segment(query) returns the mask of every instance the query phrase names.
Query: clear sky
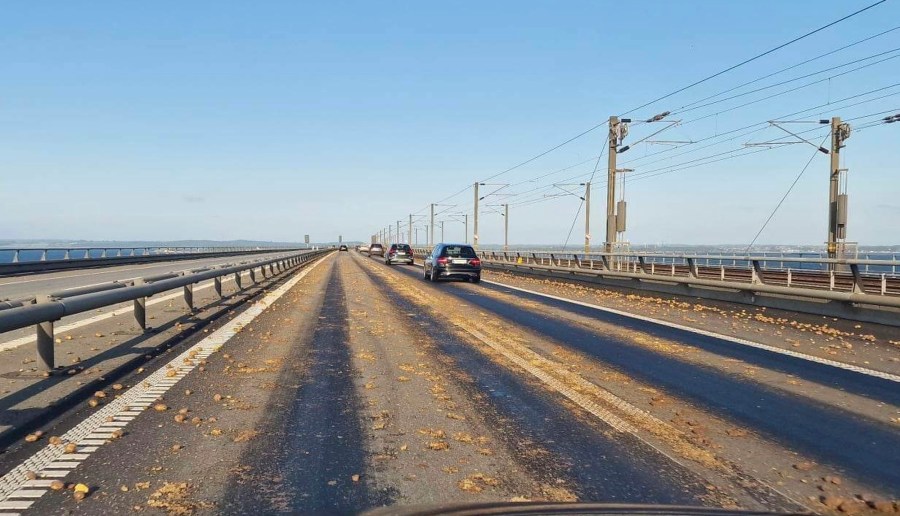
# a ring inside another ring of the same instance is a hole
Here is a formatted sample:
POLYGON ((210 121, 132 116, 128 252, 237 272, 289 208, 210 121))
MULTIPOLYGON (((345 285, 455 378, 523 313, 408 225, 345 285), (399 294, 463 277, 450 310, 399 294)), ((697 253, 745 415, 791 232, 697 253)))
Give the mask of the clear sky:
MULTIPOLYGON (((169 239, 259 239, 298 241, 308 232, 314 240, 361 239, 452 194, 523 161, 607 119, 823 25, 876 1, 739 0, 504 2, 181 2, 4 2, 0 30, 0 238, 169 239)), ((789 83, 689 111, 678 108, 900 25, 900 1, 890 1, 720 77, 634 113, 635 120, 669 110, 680 124, 652 138, 693 144, 640 143, 621 156, 620 166, 636 170, 624 189, 629 205, 627 239, 635 243, 749 243, 815 150, 807 144, 786 145, 747 156, 733 156, 761 148, 742 145, 786 136, 777 127, 715 139, 716 134, 823 105, 796 118, 809 121, 840 114, 856 128, 900 109, 900 57, 900 29, 715 98, 720 99, 792 79, 789 83), (730 108, 815 81, 820 82, 734 110, 730 108), (733 159, 697 166, 717 155, 733 159)), ((549 197, 553 182, 581 183, 589 177, 607 136, 603 126, 552 153, 495 179, 517 196, 487 198, 483 204, 510 203, 510 243, 563 243, 581 202, 575 196, 549 197), (577 167, 528 184, 521 182, 584 161, 577 167)), ((900 125, 876 125, 851 134, 842 158, 849 171, 850 215, 849 240, 870 244, 900 244, 900 125)), ((817 156, 760 238, 761 243, 822 243, 826 236, 828 156, 817 156)), ((592 219, 594 243, 603 242, 606 157, 594 179, 592 219)), ((502 243, 502 217, 486 210, 481 216, 481 243, 502 243)), ((444 202, 447 212, 472 213, 470 189, 444 202)), ((664 124, 634 124, 626 141, 636 142, 664 124)), ((826 130, 806 124, 789 127, 820 143, 826 130)), ((463 223, 447 221, 445 239, 462 240, 463 223)), ((578 217, 571 241, 583 242, 584 220, 578 217)))

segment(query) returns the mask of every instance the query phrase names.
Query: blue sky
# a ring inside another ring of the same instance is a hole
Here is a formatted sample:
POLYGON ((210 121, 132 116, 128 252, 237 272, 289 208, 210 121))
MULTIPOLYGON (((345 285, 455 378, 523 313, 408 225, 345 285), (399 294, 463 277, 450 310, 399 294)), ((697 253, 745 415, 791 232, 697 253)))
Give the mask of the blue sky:
MULTIPOLYGON (((361 239, 466 187, 512 166, 608 118, 834 20, 873 2, 801 1, 658 1, 638 2, 144 2, 7 2, 0 23, 0 238, 171 239, 263 239, 297 242, 308 232, 314 240, 361 239)), ((830 102, 835 104, 805 113, 808 121, 838 115, 849 118, 900 109, 900 86, 841 103, 835 101, 900 82, 900 57, 752 105, 722 112, 738 104, 898 54, 890 54, 734 100, 679 114, 679 107, 899 25, 900 1, 889 2, 700 86, 634 113, 635 119, 671 109, 682 122, 657 138, 689 142, 830 102)), ((748 243, 812 154, 812 148, 802 143, 625 183, 630 241, 636 243, 748 243)), ((843 153, 851 195, 849 240, 869 244, 900 244, 900 123, 854 131, 843 153)), ((821 243, 826 236, 827 156, 817 156, 761 237, 761 243, 821 243)), ((542 198, 551 188, 528 196, 488 198, 484 204, 510 203, 510 243, 562 243, 581 203, 576 197, 542 198), (540 202, 516 206, 529 197, 540 202)), ((621 164, 643 174, 785 135, 771 127, 703 150, 695 143, 647 159, 648 154, 668 149, 661 144, 640 144, 621 157, 621 164)), ((515 183, 596 157, 605 144, 603 127, 542 158, 497 178, 497 182, 515 183)), ((760 87, 900 48, 898 30, 755 84, 760 87)), ((592 217, 594 243, 602 243, 605 159, 594 181, 592 217)), ((540 182, 519 184, 505 191, 516 193, 573 177, 579 183, 591 175, 592 162, 540 182)), ((481 243, 502 243, 502 216, 487 211, 481 215, 481 243)), ((446 201, 448 212, 471 212, 471 190, 446 201)), ((661 125, 633 125, 629 139, 636 141, 661 125)), ((462 223, 447 221, 446 239, 462 239, 462 223)), ((578 218, 571 241, 583 241, 583 218, 578 218)), ((857 127, 879 115, 850 122, 857 127)))

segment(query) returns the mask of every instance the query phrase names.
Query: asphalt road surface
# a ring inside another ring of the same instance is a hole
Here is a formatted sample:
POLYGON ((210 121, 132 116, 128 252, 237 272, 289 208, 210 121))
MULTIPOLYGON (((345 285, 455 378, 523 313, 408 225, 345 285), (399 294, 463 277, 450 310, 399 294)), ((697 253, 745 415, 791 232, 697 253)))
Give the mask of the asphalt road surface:
POLYGON ((286 254, 279 253, 231 256, 190 260, 183 260, 82 269, 77 269, 0 278, 0 299, 16 299, 37 294, 43 294, 108 282, 117 281, 224 264, 265 259, 286 254))
POLYGON ((135 510, 151 514, 356 513, 386 505, 531 500, 671 504, 781 511, 891 511, 900 483, 900 438, 897 383, 862 370, 852 371, 610 314, 489 283, 425 282, 419 267, 389 266, 353 253, 336 253, 269 288, 267 298, 216 322, 121 381, 121 390, 106 389, 96 408, 83 403, 45 425, 38 441, 17 443, 0 456, 0 509, 31 514, 116 514, 135 510), (70 489, 50 489, 53 478, 90 489, 80 502, 70 489), (77 450, 60 451, 70 441, 77 450))

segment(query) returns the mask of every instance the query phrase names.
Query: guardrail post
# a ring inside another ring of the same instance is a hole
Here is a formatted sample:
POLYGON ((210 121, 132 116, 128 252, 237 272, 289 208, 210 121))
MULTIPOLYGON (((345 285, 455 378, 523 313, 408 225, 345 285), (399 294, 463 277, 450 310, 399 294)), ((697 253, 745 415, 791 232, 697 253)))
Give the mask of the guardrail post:
POLYGON ((214 289, 220 299, 223 297, 222 292, 222 282, 221 277, 215 277, 214 280, 214 289))
POLYGON ((829 290, 834 290, 835 282, 835 274, 833 269, 829 271, 829 290))
POLYGON ((190 311, 194 311, 193 294, 193 284, 183 286, 183 296, 185 303, 190 311))
POLYGON ((255 271, 252 267, 249 271, 251 282, 255 285, 258 283, 256 279, 256 276, 255 271))
POLYGON ((787 286, 790 287, 792 282, 792 270, 793 269, 789 268, 787 270, 787 286))
MULTIPOLYGON (((146 297, 138 297, 133 302, 133 312, 136 322, 142 329, 146 330, 146 297)), ((144 284, 143 279, 139 278, 134 280, 134 285, 140 285, 144 284)))
POLYGON ((43 250, 40 259, 40 261, 46 261, 47 259, 47 249, 43 250))
POLYGON ((19 250, 14 250, 13 256, 12 263, 18 263, 19 261, 19 250))
POLYGON ((64 255, 63 259, 65 260, 69 260, 70 258, 70 253, 69 249, 66 249, 64 255))
POLYGON ((861 276, 859 269, 859 265, 854 263, 849 265, 853 276, 852 292, 857 293, 864 293, 863 284, 861 276))
POLYGON ((724 281, 725 279, 725 267, 721 265, 720 266, 720 281, 724 281))
POLYGON ((610 270, 609 257, 606 255, 601 255, 602 265, 603 263, 603 269, 607 270, 608 271, 610 270))
POLYGON ((760 284, 765 283, 763 277, 762 265, 759 260, 751 260, 752 267, 751 274, 751 284, 760 284))
POLYGON ((101 254, 101 258, 106 258, 107 256, 107 249, 103 248, 101 254))
POLYGON ((639 256, 637 257, 638 261, 638 263, 641 272, 646 274, 648 272, 647 270, 645 258, 643 256, 639 256))
POLYGON ((89 249, 85 249, 84 255, 83 258, 85 259, 89 259, 90 255, 89 254, 89 249))
POLYGON ((573 254, 573 257, 577 268, 582 268, 582 264, 577 254, 573 254))
POLYGON ((887 286, 886 277, 886 276, 883 272, 881 275, 881 286, 880 291, 881 295, 886 295, 887 286))
POLYGON ((234 280, 238 290, 242 290, 242 286, 241 277, 242 273, 240 272, 235 272, 234 275, 234 280))
MULTIPOLYGON (((688 272, 689 276, 693 278, 697 278, 698 276, 695 260, 692 258, 685 258, 688 266, 688 272)), ((673 265, 673 271, 674 269, 674 263, 673 265)))
MULTIPOLYGON (((36 347, 38 366, 47 371, 52 371, 55 367, 54 344, 54 321, 46 321, 35 325, 36 337, 36 347)), ((36 303, 45 303, 51 301, 50 297, 46 295, 36 296, 36 303)))

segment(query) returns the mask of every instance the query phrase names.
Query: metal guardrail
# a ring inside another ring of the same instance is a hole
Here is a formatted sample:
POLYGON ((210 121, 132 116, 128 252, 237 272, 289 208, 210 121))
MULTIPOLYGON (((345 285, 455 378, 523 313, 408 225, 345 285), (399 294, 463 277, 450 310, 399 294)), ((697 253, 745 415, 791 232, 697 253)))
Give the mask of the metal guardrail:
POLYGON ((0 248, 0 255, 14 253, 10 262, 0 264, 0 276, 106 266, 206 258, 279 252, 291 252, 301 250, 296 248, 119 248, 102 249, 98 248, 72 248, 22 249, 0 248), (33 256, 25 256, 22 260, 21 252, 33 252, 33 256), (163 252, 167 250, 177 249, 178 252, 163 252), (117 251, 112 254, 107 251, 117 251))
POLYGON ((217 252, 222 253, 275 252, 299 250, 299 248, 271 248, 224 246, 191 247, 179 246, 144 246, 141 247, 0 247, 0 254, 7 253, 11 254, 10 263, 56 260, 82 260, 102 258, 125 257, 142 257, 158 255, 173 255, 207 253, 217 252))
MULTIPOLYGON (((900 262, 889 260, 807 258, 790 260, 817 263, 833 270, 825 270, 765 268, 763 264, 769 258, 749 256, 738 257, 749 265, 742 267, 699 265, 708 256, 696 255, 667 256, 668 263, 654 262, 658 255, 648 254, 620 253, 563 254, 558 253, 478 251, 486 267, 501 263, 507 269, 556 271, 571 275, 582 275, 644 281, 664 282, 745 291, 753 293, 770 293, 878 306, 900 307, 900 278, 886 273, 876 274, 864 274, 865 266, 874 266, 900 268, 900 262)), ((426 248, 416 248, 413 253, 421 259, 431 251, 426 248)))
POLYGON ((248 270, 251 282, 257 284, 256 269, 260 269, 263 278, 270 277, 310 261, 335 250, 326 249, 304 252, 263 260, 192 270, 179 273, 170 273, 123 282, 112 282, 34 297, 0 302, 0 334, 34 325, 37 339, 37 357, 40 366, 49 371, 54 368, 54 322, 64 317, 133 300, 133 314, 140 328, 146 329, 146 299, 152 295, 183 287, 183 297, 187 306, 193 311, 193 285, 213 278, 216 293, 222 298, 222 278, 233 274, 238 290, 243 289, 241 274, 248 270))

